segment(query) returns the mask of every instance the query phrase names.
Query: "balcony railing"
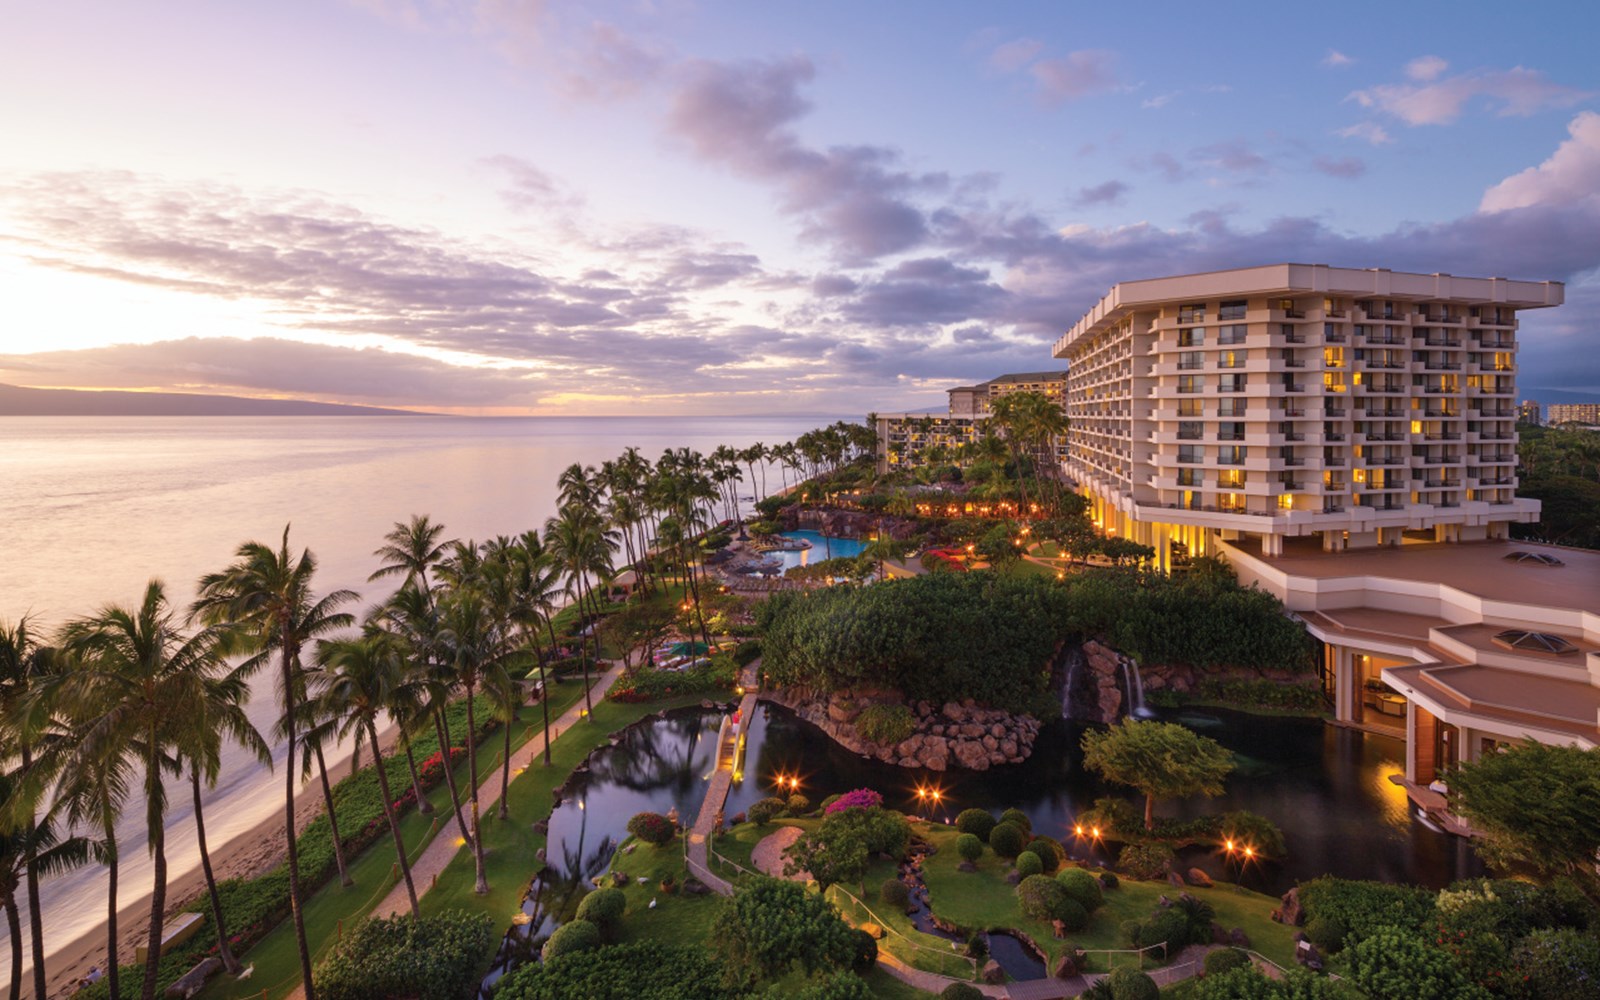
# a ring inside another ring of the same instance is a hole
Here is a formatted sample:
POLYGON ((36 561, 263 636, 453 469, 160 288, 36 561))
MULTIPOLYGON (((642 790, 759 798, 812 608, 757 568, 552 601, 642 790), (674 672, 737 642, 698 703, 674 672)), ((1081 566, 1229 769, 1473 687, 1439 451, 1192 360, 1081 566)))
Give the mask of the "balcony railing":
POLYGON ((1337 467, 1341 467, 1346 464, 1346 460, 1344 456, 1328 456, 1323 459, 1324 466, 1337 467))
POLYGON ((1336 407, 1330 406, 1324 408, 1324 416, 1331 418, 1337 418, 1345 416, 1347 410, 1343 407, 1336 407))
POLYGON ((1298 333, 1285 333, 1283 337, 1284 342, 1292 344, 1302 344, 1306 343, 1306 338, 1304 334, 1298 333))
POLYGON ((1302 457, 1288 456, 1283 456, 1279 459, 1285 466, 1295 467, 1304 466, 1306 463, 1306 459, 1302 457))
POLYGON ((1292 368, 1306 368, 1306 361, 1298 359, 1285 359, 1284 362, 1285 367, 1292 368))
POLYGON ((1341 432, 1324 432, 1323 437, 1324 441, 1341 442, 1346 441, 1346 435, 1341 432))

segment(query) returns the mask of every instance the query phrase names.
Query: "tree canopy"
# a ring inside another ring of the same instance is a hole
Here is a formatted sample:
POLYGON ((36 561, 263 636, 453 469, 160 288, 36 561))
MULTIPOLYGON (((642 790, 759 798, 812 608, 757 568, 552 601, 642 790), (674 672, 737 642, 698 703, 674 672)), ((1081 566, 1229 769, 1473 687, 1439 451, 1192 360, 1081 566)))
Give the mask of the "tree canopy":
POLYGON ((741 885, 716 918, 711 931, 711 941, 729 969, 755 980, 774 980, 798 968, 810 975, 849 967, 856 952, 855 932, 841 919, 831 903, 797 883, 759 877, 741 885))
POLYGON ((1177 724, 1128 719, 1108 730, 1086 732, 1082 741, 1085 765, 1111 781, 1133 787, 1146 794, 1145 825, 1147 830, 1154 827, 1153 804, 1158 799, 1201 795, 1214 796, 1222 794, 1224 780, 1234 767, 1231 753, 1215 741, 1177 724))

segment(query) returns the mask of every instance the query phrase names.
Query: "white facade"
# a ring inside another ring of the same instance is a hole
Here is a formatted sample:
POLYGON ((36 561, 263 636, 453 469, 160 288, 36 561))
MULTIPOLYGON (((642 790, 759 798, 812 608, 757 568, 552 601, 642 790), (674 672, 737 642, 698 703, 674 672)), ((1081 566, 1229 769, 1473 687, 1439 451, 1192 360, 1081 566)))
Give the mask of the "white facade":
POLYGON ((1539 504, 1515 497, 1517 312, 1561 304, 1562 284, 1334 268, 1323 265, 1281 264, 1119 284, 1055 345, 1054 356, 1068 361, 1068 412, 1073 424, 1067 471, 1090 495, 1101 524, 1156 546, 1163 566, 1175 541, 1199 555, 1212 528, 1229 538, 1258 535, 1267 556, 1280 552, 1284 536, 1320 535, 1327 550, 1398 543, 1404 531, 1427 532, 1441 542, 1505 536, 1509 522, 1537 520, 1539 504))

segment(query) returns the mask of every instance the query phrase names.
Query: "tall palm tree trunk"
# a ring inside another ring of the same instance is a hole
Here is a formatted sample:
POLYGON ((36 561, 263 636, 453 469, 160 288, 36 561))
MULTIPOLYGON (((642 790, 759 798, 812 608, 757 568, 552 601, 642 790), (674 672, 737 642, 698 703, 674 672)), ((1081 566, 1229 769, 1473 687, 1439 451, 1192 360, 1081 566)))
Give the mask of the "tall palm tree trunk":
POLYGON ((482 895, 489 891, 484 864, 483 848, 480 833, 480 811, 475 729, 474 692, 473 685, 467 684, 466 689, 468 728, 468 744, 472 841, 475 869, 475 893, 482 895))
POLYGON ((711 643, 700 600, 699 589, 696 581, 693 563, 689 558, 686 547, 684 557, 684 565, 693 607, 694 608, 702 639, 709 649, 711 643))
POLYGON ((306 935, 301 893, 298 850, 296 840, 294 800, 295 790, 295 760, 296 741, 293 668, 290 653, 286 645, 282 663, 286 735, 288 744, 285 771, 286 790, 285 815, 291 912, 301 967, 302 985, 306 1000, 315 1000, 310 950, 306 935))
POLYGON ((434 717, 438 743, 441 749, 443 773, 451 800, 454 815, 464 841, 471 844, 473 838, 463 817, 461 800, 455 781, 453 771, 452 743, 444 717, 444 711, 442 707, 435 710, 434 717))
MULTIPOLYGON (((588 653, 588 641, 587 636, 580 635, 580 662, 583 673, 585 708, 585 716, 593 722, 588 653)), ((578 588, 578 599, 581 619, 583 612, 587 610, 585 599, 587 588, 580 576, 578 588)))
POLYGON ((397 853, 397 859, 407 891, 414 921, 419 918, 419 905, 412 874, 406 851, 392 803, 386 771, 381 755, 378 751, 378 736, 375 724, 369 717, 367 721, 368 732, 374 748, 375 763, 381 789, 384 814, 391 831, 397 853))
POLYGON ((218 940, 218 954, 227 973, 236 975, 240 967, 228 944, 228 936, 219 893, 209 855, 203 817, 201 784, 198 767, 191 766, 191 784, 198 845, 202 868, 206 883, 218 940))
MULTIPOLYGON (((31 849, 26 863, 25 880, 29 909, 34 986, 37 1000, 47 1000, 47 982, 42 914, 39 897, 38 869, 34 854, 31 849)), ((30 745, 23 744, 20 749, 20 760, 23 773, 27 773, 32 767, 32 754, 30 745)), ((30 819, 26 826, 29 842, 33 842, 34 822, 30 819)))
POLYGON ((21 920, 16 899, 14 893, 5 896, 4 907, 8 926, 11 948, 10 1000, 21 1000, 23 951, 21 920))
MULTIPOLYGON (((115 1000, 119 997, 118 938, 118 923, 117 919, 119 860, 114 825, 114 817, 108 803, 103 803, 103 830, 105 837, 105 853, 108 870, 107 955, 106 974, 110 996, 115 1000)), ((13 968, 20 969, 20 963, 13 968)))
POLYGON ((425 795, 421 783, 409 737, 402 732, 398 738, 404 752, 417 803, 418 812, 425 815, 433 812, 434 808, 431 802, 425 795))
MULTIPOLYGON (((152 805, 147 818, 149 840, 153 854, 154 883, 152 891, 149 939, 141 995, 142 1000, 155 1000, 164 926, 164 913, 167 891, 167 866, 164 841, 164 819, 152 805)), ((158 793, 153 786, 161 781, 157 765, 152 760, 147 778, 147 794, 154 798, 158 793)), ((150 737, 153 744, 155 738, 153 732, 150 737)))
POLYGON ((514 711, 506 721, 506 746, 501 751, 501 811, 499 811, 499 819, 510 819, 510 800, 506 796, 506 791, 510 786, 510 723, 517 722, 517 714, 514 711))
MULTIPOLYGON (((312 747, 319 774, 320 783, 330 827, 331 839, 341 885, 347 887, 354 884, 353 878, 349 875, 343 852, 342 839, 338 828, 336 811, 320 739, 314 741, 312 747)), ((376 745, 373 753, 377 755, 376 745)))

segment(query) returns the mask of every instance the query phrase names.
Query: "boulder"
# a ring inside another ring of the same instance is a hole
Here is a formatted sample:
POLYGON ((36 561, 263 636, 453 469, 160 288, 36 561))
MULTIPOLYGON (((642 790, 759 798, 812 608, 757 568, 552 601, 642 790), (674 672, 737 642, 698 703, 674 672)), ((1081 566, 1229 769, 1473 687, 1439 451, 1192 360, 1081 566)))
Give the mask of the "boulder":
POLYGON ((1054 978, 1063 979, 1071 978, 1079 974, 1080 968, 1079 953, 1075 951, 1062 954, 1057 958, 1051 968, 1051 974, 1054 978))
POLYGON ((974 740, 979 739, 985 735, 985 730, 983 726, 975 723, 967 723, 960 727, 962 737, 974 740))
POLYGON ((998 740, 1004 738, 1007 734, 1005 726, 997 722, 990 727, 989 735, 998 740))
POLYGON ((203 987, 207 979, 219 969, 222 964, 219 958, 213 956, 204 959, 166 988, 165 995, 170 997, 185 998, 191 997, 203 987))
POLYGON ((1251 948, 1251 940, 1243 929, 1236 927, 1229 932, 1229 944, 1234 947, 1242 949, 1247 949, 1251 948))
POLYGON ((932 713, 932 709, 929 703, 925 700, 921 700, 916 703, 915 711, 919 718, 928 718, 932 713))
POLYGON ((942 724, 936 724, 931 727, 931 733, 936 736, 945 736, 946 726, 942 724))
POLYGON ((840 723, 852 722, 860 713, 860 709, 851 698, 837 696, 829 701, 827 708, 828 717, 835 722, 840 723))
POLYGON ((980 741, 984 748, 992 753, 998 750, 1000 745, 996 737, 992 735, 984 735, 980 741))
POLYGON ((965 717, 965 710, 962 706, 955 702, 946 702, 941 709, 941 713, 946 717, 954 721, 962 721, 965 717))
POLYGON ((1015 869, 1010 870, 1005 877, 1005 878, 1008 883, 1014 886, 1019 884, 1021 880, 1020 872, 1015 869))
POLYGON ((1167 868, 1166 877, 1169 883, 1175 887, 1183 887, 1187 884, 1184 879, 1183 875, 1174 868, 1167 868))
POLYGON ((896 755, 901 758, 915 758, 921 749, 924 739, 921 734, 913 734, 895 747, 896 755))
POLYGON ((1214 883, 1210 877, 1202 870, 1196 867, 1188 870, 1187 877, 1189 884, 1201 887, 1212 887, 1214 883))
POLYGON ((1018 743, 1013 739, 1006 739, 1000 742, 999 750, 1009 760, 1015 760, 1018 756, 1018 743))
POLYGON ((999 964, 991 959, 984 964, 981 973, 981 979, 985 984, 996 985, 1004 984, 1006 978, 1006 974, 999 964))
POLYGON ((707 895, 711 893, 711 889, 702 882, 693 876, 688 876, 682 885, 682 892, 691 895, 707 895))
POLYGON ((971 770, 986 770, 990 764, 988 752, 981 743, 963 740, 955 745, 954 754, 961 767, 971 770))
POLYGON ((942 739, 926 739, 917 758, 917 765, 929 770, 941 772, 949 767, 950 755, 948 744, 942 739))
POLYGON ((1304 921, 1305 917, 1304 910, 1298 895, 1298 887, 1294 887, 1284 894, 1281 900, 1281 906, 1272 911, 1271 918, 1275 921, 1291 926, 1300 926, 1304 921))

